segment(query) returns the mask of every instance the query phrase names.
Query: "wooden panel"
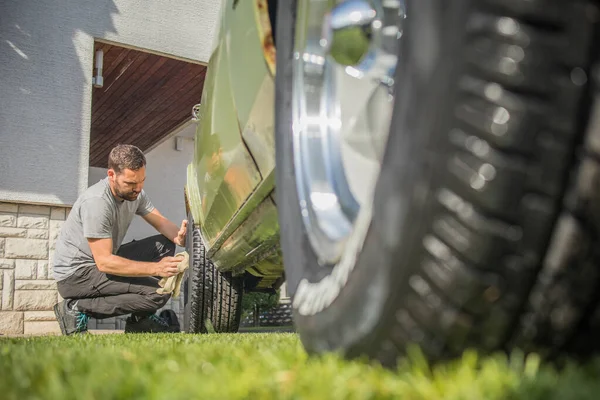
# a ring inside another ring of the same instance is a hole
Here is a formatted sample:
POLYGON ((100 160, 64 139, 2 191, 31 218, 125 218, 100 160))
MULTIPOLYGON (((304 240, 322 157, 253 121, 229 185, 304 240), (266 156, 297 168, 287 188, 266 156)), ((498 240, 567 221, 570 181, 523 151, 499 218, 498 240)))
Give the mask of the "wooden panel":
POLYGON ((117 144, 121 143, 137 145, 143 152, 161 140, 175 128, 191 118, 192 106, 200 102, 206 70, 205 66, 177 60, 148 53, 103 43, 96 43, 96 49, 104 49, 104 61, 103 70, 104 84, 102 88, 93 88, 92 103, 90 150, 90 166, 106 167, 109 152, 117 144))

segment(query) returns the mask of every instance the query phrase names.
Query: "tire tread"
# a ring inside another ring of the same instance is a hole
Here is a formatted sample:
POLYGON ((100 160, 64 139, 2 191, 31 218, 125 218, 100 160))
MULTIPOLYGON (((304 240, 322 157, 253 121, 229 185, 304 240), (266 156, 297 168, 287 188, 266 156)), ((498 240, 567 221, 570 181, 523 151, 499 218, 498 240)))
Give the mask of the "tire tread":
MULTIPOLYGON (((591 347, 590 338, 577 333, 594 329, 600 335, 600 304, 596 295, 600 277, 591 254, 595 234, 584 227, 563 202, 564 195, 583 220, 593 220, 595 229, 600 227, 600 189, 600 169, 600 165, 592 157, 576 158, 578 145, 595 141, 581 129, 582 116, 579 112, 586 95, 586 87, 571 82, 570 74, 574 67, 589 75, 587 65, 573 62, 587 60, 588 37, 579 48, 581 55, 569 48, 568 57, 560 58, 572 32, 572 19, 563 15, 578 15, 585 2, 501 1, 489 0, 473 13, 473 20, 468 29, 466 74, 459 79, 458 98, 448 136, 447 175, 439 180, 434 207, 423 242, 422 262, 408 280, 409 291, 401 299, 396 313, 399 329, 392 329, 389 338, 401 352, 408 340, 426 344, 427 353, 434 358, 455 355, 470 346, 493 349, 509 345, 554 354, 586 339, 591 347), (502 73, 502 60, 513 57, 510 73, 502 73), (564 106, 561 97, 566 97, 577 106, 564 106), (568 184, 570 175, 575 176, 576 183, 568 184)), ((579 31, 592 32, 585 24, 579 31)), ((599 126, 591 130, 598 136, 599 126)))
POLYGON ((221 273, 206 256, 206 252, 200 236, 199 229, 192 223, 190 227, 192 232, 190 276, 188 283, 190 292, 189 296, 190 310, 188 329, 189 333, 208 333, 206 322, 209 319, 216 333, 238 331, 241 316, 242 281, 226 273, 221 273))

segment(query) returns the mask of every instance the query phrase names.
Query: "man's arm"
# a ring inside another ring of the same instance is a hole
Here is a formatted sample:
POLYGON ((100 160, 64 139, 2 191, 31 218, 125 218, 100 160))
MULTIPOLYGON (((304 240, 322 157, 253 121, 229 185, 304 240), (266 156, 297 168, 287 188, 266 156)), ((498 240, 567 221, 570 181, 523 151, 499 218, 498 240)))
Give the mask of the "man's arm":
POLYGON ((96 239, 87 238, 95 262, 99 270, 107 274, 130 277, 141 276, 155 276, 168 277, 176 275, 178 272, 177 266, 182 258, 170 257, 166 257, 158 262, 141 262, 131 260, 112 254, 112 239, 108 238, 96 239))
POLYGON ((180 228, 161 214, 155 207, 151 212, 142 217, 159 232, 177 245, 184 247, 185 245, 185 240, 187 229, 187 220, 182 221, 182 224, 180 228))

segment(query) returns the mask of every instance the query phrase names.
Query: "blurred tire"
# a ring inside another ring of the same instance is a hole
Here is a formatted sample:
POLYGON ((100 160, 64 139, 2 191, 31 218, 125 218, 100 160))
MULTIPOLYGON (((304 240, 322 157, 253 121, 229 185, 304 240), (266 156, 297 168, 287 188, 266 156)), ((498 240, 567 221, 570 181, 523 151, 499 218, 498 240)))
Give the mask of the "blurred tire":
POLYGON ((364 354, 392 365, 410 343, 417 343, 432 360, 458 355, 467 347, 488 351, 518 346, 550 356, 563 352, 586 354, 597 352, 600 332, 600 297, 598 261, 598 235, 600 231, 600 117, 589 117, 597 102, 597 83, 591 69, 598 56, 592 43, 597 36, 598 9, 594 1, 490 0, 482 1, 406 0, 407 16, 399 64, 397 70, 395 107, 385 154, 373 201, 373 211, 367 235, 346 280, 332 284, 334 267, 320 267, 303 225, 295 179, 291 106, 295 18, 297 1, 279 5, 277 26, 276 129, 277 173, 277 200, 288 289, 293 299, 295 324, 305 347, 311 352, 338 350, 350 357, 364 354), (298 294, 300 284, 313 289, 298 294))

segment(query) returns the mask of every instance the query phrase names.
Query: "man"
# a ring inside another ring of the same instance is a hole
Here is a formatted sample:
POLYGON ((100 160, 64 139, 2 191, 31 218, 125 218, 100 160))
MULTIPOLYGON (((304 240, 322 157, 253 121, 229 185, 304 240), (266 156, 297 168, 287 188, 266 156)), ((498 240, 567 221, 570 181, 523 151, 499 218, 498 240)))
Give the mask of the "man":
POLYGON ((125 332, 163 332, 178 331, 180 327, 174 327, 154 313, 168 301, 170 294, 157 294, 159 277, 169 277, 178 274, 177 266, 183 259, 174 257, 175 245, 184 246, 188 221, 183 221, 180 228, 160 214, 142 189, 144 185, 146 158, 139 148, 129 145, 117 145, 109 154, 107 177, 89 188, 77 199, 62 229, 56 245, 53 269, 58 291, 64 300, 53 307, 63 335, 86 332, 89 317, 101 319, 120 315, 131 314, 126 323, 125 332), (135 214, 141 216, 161 234, 123 245, 122 241, 135 214))

